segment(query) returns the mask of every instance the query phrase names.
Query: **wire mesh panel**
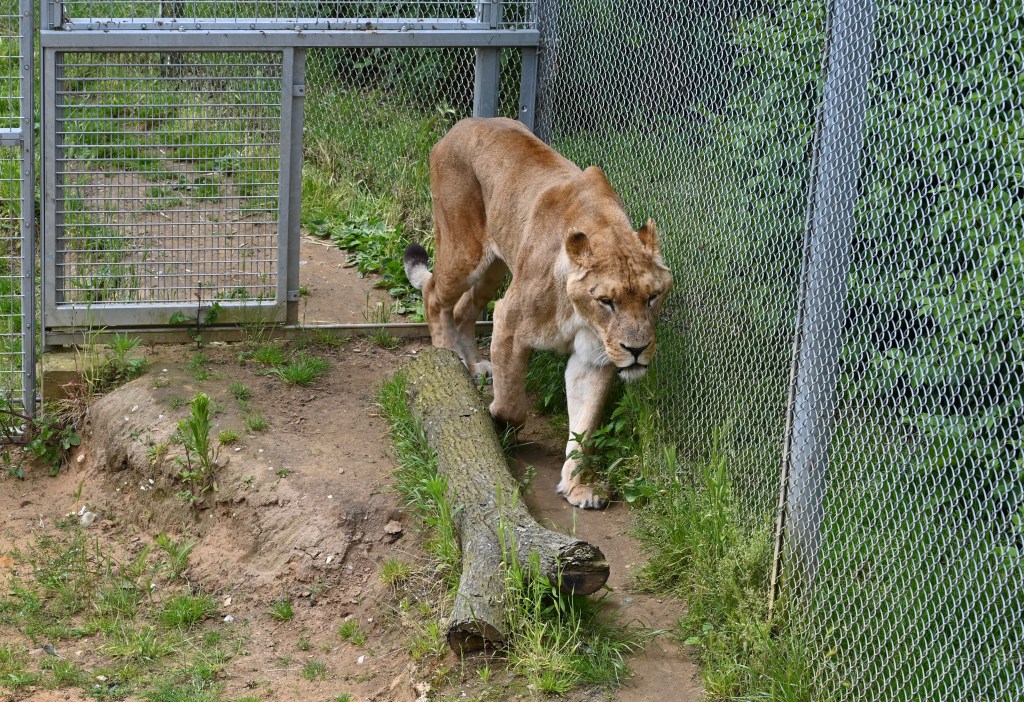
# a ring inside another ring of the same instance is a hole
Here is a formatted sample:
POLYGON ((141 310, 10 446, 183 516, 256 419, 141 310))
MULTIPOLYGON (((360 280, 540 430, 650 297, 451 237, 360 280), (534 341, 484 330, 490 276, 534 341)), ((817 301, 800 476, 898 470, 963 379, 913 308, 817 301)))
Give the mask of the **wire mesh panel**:
MULTIPOLYGON (((62 306, 99 310, 102 306, 131 304, 134 309, 178 303, 182 306, 217 301, 222 304, 273 301, 278 297, 278 213, 282 95, 282 58, 280 53, 80 53, 57 53, 54 113, 57 146, 54 167, 57 190, 53 260, 55 325, 62 306)), ((166 323, 168 314, 140 312, 137 322, 166 323)))
MULTIPOLYGON (((395 247, 387 258, 400 268, 403 248, 409 240, 429 238, 432 227, 428 155, 432 146, 457 120, 472 114, 475 51, 464 48, 410 49, 312 49, 307 56, 303 218, 308 228, 324 236, 359 237, 359 231, 382 226, 402 234, 384 239, 395 247)), ((519 61, 516 51, 505 50, 502 57, 500 110, 503 115, 515 116, 518 108, 519 61)))
MULTIPOLYGON (((330 26, 345 26, 336 21, 345 19, 360 20, 351 26, 365 29, 394 20, 402 20, 406 28, 431 27, 439 24, 457 26, 461 23, 468 27, 475 24, 483 6, 495 4, 492 0, 481 2, 458 0, 327 0, 287 2, 233 2, 229 0, 213 0, 206 2, 150 2, 146 3, 98 2, 91 0, 70 0, 63 3, 66 21, 82 20, 107 26, 145 23, 148 29, 190 27, 192 19, 219 20, 239 22, 246 29, 245 22, 257 22, 261 20, 300 21, 299 28, 308 29, 327 28, 329 20, 335 20, 330 26)), ((500 27, 508 29, 523 29, 534 27, 533 9, 537 0, 516 0, 500 3, 503 7, 500 27)))
POLYGON ((784 598, 796 641, 814 700, 1015 700, 1024 698, 1024 348, 1022 344, 1024 180, 1021 126, 1024 122, 1024 19, 1018 2, 934 3, 802 0, 677 3, 676 2, 541 2, 542 49, 537 124, 542 135, 579 163, 603 166, 637 220, 654 215, 677 286, 665 308, 658 357, 651 368, 666 438, 679 447, 681 473, 712 455, 725 459, 732 489, 753 525, 768 523, 776 505, 778 468, 789 465, 784 598))
MULTIPOLYGON (((693 7, 668 1, 650 3, 588 2, 545 3, 541 4, 542 56, 539 79, 537 132, 580 165, 600 164, 624 199, 636 225, 653 216, 660 230, 666 257, 675 277, 675 289, 662 311, 662 337, 652 371, 652 385, 672 389, 658 394, 660 410, 685 460, 707 459, 717 436, 724 439, 732 451, 733 488, 751 519, 767 525, 775 508, 797 299, 797 283, 806 206, 803 199, 809 177, 815 85, 804 84, 797 69, 813 69, 820 59, 820 45, 793 54, 797 67, 789 71, 773 65, 754 40, 764 41, 766 53, 781 37, 757 36, 751 2, 705 3, 693 7), (791 108, 781 112, 763 90, 766 81, 776 81, 776 93, 793 94, 791 108)), ((811 33, 806 26, 782 29, 797 38, 811 33)))
MULTIPOLYGON (((25 206, 33 198, 31 120, 32 109, 31 74, 32 69, 31 34, 31 4, 6 0, 0 3, 0 128, 3 132, 3 145, 0 149, 0 402, 6 408, 24 409, 31 413, 34 403, 33 291, 25 286, 26 279, 31 281, 33 212, 25 206)), ((8 417, 3 417, 3 439, 10 439, 8 417)))

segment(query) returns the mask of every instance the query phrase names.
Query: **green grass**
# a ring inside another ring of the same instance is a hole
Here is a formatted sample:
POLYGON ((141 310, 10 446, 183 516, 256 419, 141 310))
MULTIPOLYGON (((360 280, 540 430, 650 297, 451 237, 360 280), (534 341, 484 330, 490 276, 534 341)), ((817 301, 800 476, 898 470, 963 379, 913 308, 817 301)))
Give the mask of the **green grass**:
POLYGON ((278 345, 273 343, 262 343, 245 354, 247 358, 260 365, 274 367, 284 364, 287 358, 287 353, 285 349, 278 345))
POLYGON ((246 430, 251 433, 258 433, 266 430, 269 426, 269 421, 263 415, 253 412, 249 412, 243 415, 243 420, 246 430))
POLYGON ((311 681, 322 680, 327 677, 327 665, 321 661, 311 660, 304 664, 302 672, 302 677, 307 680, 311 681))
POLYGON ((379 577, 384 584, 393 589, 397 588, 409 580, 412 574, 412 567, 406 562, 397 558, 389 557, 381 564, 379 577))
POLYGON ((228 445, 237 443, 240 437, 239 437, 238 433, 232 430, 223 430, 218 433, 217 437, 219 444, 228 445))
POLYGON ((250 398, 251 400, 252 392, 250 388, 240 381, 231 381, 228 386, 229 393, 239 402, 247 402, 250 398))
POLYGON ((367 641, 367 636, 360 628, 356 619, 347 619, 339 625, 338 633, 340 638, 353 644, 359 646, 363 645, 367 641))
POLYGON ((276 621, 284 622, 289 621, 294 618, 294 610, 293 605, 290 599, 282 599, 273 603, 270 610, 271 617, 276 621))
POLYGON ((58 532, 38 535, 26 550, 6 553, 16 563, 12 578, 0 597, 0 629, 39 646, 52 645, 58 655, 27 656, 27 646, 8 643, 0 644, 0 698, 7 699, 7 693, 33 685, 51 689, 81 688, 83 694, 102 692, 102 699, 190 699, 194 697, 169 697, 173 690, 215 689, 214 677, 237 649, 234 640, 217 632, 199 635, 201 619, 214 611, 210 597, 193 593, 187 583, 171 575, 170 554, 161 549, 143 548, 134 557, 118 561, 104 546, 77 526, 64 525, 58 532), (77 649, 87 649, 91 655, 78 659, 69 654, 77 649), (97 687, 97 675, 107 677, 102 687, 97 687))
POLYGON ((272 369, 272 374, 289 385, 307 386, 326 373, 330 365, 326 359, 310 356, 300 353, 289 362, 281 364, 272 369))
POLYGON ((210 616, 216 611, 216 607, 211 597, 206 595, 200 595, 182 594, 165 602, 158 618, 161 624, 170 627, 178 627, 184 629, 192 628, 206 618, 210 616))

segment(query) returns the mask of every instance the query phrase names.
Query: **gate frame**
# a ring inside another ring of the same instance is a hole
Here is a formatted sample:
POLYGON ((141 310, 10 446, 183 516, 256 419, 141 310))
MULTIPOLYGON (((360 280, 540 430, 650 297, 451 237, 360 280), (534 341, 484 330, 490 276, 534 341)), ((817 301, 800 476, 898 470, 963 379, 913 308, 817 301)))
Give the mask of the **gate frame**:
MULTIPOLYGON (((476 48, 477 66, 474 94, 474 116, 497 114, 500 50, 519 47, 523 52, 519 116, 532 129, 536 88, 536 53, 540 39, 539 29, 500 29, 501 0, 478 0, 476 20, 428 20, 406 19, 372 21, 341 18, 337 20, 216 20, 198 19, 160 22, 156 27, 142 21, 111 18, 106 22, 91 22, 65 17, 61 0, 40 0, 39 46, 42 58, 42 186, 43 298, 41 331, 44 347, 78 342, 93 320, 102 327, 143 330, 172 337, 180 335, 181 329, 167 322, 174 311, 193 312, 196 306, 186 302, 135 304, 126 302, 57 306, 55 245, 59 222, 56 214, 56 66, 58 53, 197 51, 225 52, 229 51, 282 52, 281 146, 279 151, 277 296, 273 302, 256 308, 275 315, 268 323, 296 327, 299 314, 299 245, 300 241, 302 128, 304 117, 304 55, 308 48, 476 48)), ((255 305, 225 303, 217 326, 248 322, 255 305)))

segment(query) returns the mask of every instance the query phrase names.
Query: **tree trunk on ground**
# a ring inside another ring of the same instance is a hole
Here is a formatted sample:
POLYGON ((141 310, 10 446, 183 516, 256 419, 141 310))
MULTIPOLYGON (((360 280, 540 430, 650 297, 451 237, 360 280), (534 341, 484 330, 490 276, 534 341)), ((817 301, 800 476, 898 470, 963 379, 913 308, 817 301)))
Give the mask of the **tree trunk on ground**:
POLYGON ((600 550, 586 542, 541 527, 530 514, 518 496, 518 485, 511 477, 487 407, 457 354, 445 349, 429 349, 407 367, 406 374, 411 411, 422 423, 429 444, 436 455, 439 474, 446 479, 449 499, 453 505, 462 553, 462 574, 448 630, 448 643, 457 652, 471 652, 502 644, 507 633, 504 614, 504 569, 502 565, 502 534, 514 544, 516 559, 524 569, 529 569, 531 556, 539 559, 540 572, 564 592, 586 595, 601 589, 609 576, 609 566, 600 550))

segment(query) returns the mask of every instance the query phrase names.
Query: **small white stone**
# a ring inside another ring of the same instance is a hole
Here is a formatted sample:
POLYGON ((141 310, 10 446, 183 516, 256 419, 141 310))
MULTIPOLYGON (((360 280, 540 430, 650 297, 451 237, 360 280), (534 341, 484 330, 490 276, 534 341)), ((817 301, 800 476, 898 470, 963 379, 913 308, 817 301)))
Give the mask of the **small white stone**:
POLYGON ((326 499, 333 499, 333 495, 328 495, 328 498, 326 499))
POLYGON ((225 606, 230 606, 232 602, 232 596, 228 596, 224 599, 223 604, 225 606))
POLYGON ((263 453, 264 451, 264 449, 260 448, 259 450, 258 448, 258 453, 263 453))
POLYGON ((164 368, 161 372, 165 372, 164 373, 168 372, 168 369, 164 368))
POLYGON ((155 483, 156 482, 152 479, 148 479, 148 483, 151 485, 154 485, 155 483))
POLYGON ((130 411, 133 413, 138 411, 139 408, 138 405, 134 405, 131 409, 130 411))
POLYGON ((81 453, 77 456, 76 461, 79 465, 80 464, 84 462, 86 457, 84 453, 81 453))
POLYGON ((229 614, 224 617, 223 621, 226 623, 231 623, 235 620, 233 616, 229 614))
POLYGON ((365 655, 362 655, 358 657, 357 661, 356 661, 358 665, 362 665, 363 664, 365 659, 365 655))
POLYGON ((332 561, 334 556, 332 554, 325 559, 325 563, 329 565, 332 561))
POLYGON ((86 512, 81 515, 80 522, 82 527, 88 527, 92 525, 95 521, 97 517, 96 513, 90 512, 86 512))
POLYGON ((100 682, 104 682, 108 679, 107 676, 103 675, 97 675, 95 679, 100 682))

